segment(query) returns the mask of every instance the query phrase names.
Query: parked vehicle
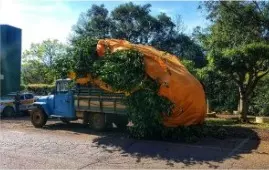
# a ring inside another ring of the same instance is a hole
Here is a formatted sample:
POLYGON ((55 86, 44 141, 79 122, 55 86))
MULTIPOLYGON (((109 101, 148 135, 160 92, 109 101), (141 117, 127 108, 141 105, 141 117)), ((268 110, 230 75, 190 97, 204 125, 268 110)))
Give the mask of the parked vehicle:
POLYGON ((37 107, 31 111, 31 121, 34 126, 38 128, 43 127, 46 123, 49 118, 58 118, 66 123, 73 120, 82 119, 84 124, 89 124, 93 129, 98 130, 102 130, 111 123, 114 123, 117 127, 121 127, 126 126, 127 122, 127 118, 126 114, 125 105, 122 104, 122 100, 125 94, 113 93, 107 92, 99 88, 90 85, 88 86, 82 86, 84 87, 78 85, 70 89, 68 88, 71 80, 69 79, 62 79, 56 81, 56 89, 51 95, 45 96, 38 98, 34 105, 37 107))
MULTIPOLYGON (((1 97, 0 102, 0 115, 3 116, 7 117, 14 116, 16 115, 15 104, 14 102, 15 100, 16 93, 11 93, 4 97, 1 97)), ((23 112, 33 109, 35 107, 33 104, 37 97, 34 96, 34 94, 28 92, 24 92, 19 94, 20 96, 20 102, 19 109, 22 113, 23 112)))
POLYGON ((15 109, 14 100, 9 98, 8 98, 4 97, 6 98, 1 98, 0 101, 0 113, 1 117, 6 116, 13 116, 15 113, 15 109))

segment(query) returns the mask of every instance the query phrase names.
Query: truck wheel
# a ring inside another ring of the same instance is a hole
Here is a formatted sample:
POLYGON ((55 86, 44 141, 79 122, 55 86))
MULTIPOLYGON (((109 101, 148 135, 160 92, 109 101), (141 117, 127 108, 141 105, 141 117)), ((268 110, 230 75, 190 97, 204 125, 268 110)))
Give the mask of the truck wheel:
POLYGON ((106 124, 105 121, 105 114, 101 113, 92 113, 91 115, 90 124, 93 129, 97 131, 105 130, 104 129, 106 124))
POLYGON ((5 109, 3 111, 3 117, 11 117, 15 115, 15 111, 13 107, 9 106, 5 107, 5 109))
POLYGON ((87 127, 89 123, 90 119, 89 121, 89 117, 90 113, 88 112, 83 112, 83 125, 87 127))
POLYGON ((31 121, 34 126, 34 127, 39 128, 43 127, 46 123, 48 118, 47 119, 47 115, 44 112, 42 108, 36 108, 32 111, 31 116, 31 121))

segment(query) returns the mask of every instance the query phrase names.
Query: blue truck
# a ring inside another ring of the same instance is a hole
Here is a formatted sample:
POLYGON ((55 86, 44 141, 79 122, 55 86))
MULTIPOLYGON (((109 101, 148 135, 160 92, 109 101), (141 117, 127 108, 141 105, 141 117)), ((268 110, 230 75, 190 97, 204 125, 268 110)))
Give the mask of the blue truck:
POLYGON ((71 88, 70 85, 71 79, 60 79, 56 81, 55 90, 50 94, 46 96, 40 97, 34 102, 35 108, 31 111, 30 118, 32 123, 34 127, 39 128, 43 127, 46 123, 49 118, 57 118, 66 123, 70 121, 81 119, 83 120, 83 124, 91 126, 95 130, 102 130, 109 126, 113 125, 122 128, 126 126, 128 122, 127 117, 126 111, 126 107, 123 103, 124 95, 126 94, 120 93, 113 93, 105 91, 99 88, 92 85, 83 86, 78 84, 74 85, 71 88))

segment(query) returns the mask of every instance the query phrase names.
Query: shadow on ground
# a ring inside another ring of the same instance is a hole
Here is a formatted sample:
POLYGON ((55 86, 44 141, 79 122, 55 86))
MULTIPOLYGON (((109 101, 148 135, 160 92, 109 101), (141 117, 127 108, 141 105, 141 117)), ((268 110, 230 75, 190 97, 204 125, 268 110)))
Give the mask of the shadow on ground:
POLYGON ((232 158, 233 159, 240 159, 240 154, 250 153, 254 150, 257 149, 260 143, 260 140, 256 133, 253 130, 245 128, 237 128, 238 131, 233 133, 231 136, 223 140, 212 138, 207 137, 202 139, 194 144, 175 143, 158 141, 148 141, 129 139, 122 138, 118 138, 106 136, 100 137, 93 141, 100 147, 106 146, 107 147, 113 147, 118 148, 122 151, 121 155, 129 154, 137 157, 137 163, 143 158, 153 158, 167 161, 167 165, 173 167, 175 163, 182 163, 186 166, 201 164, 207 164, 211 168, 216 168, 220 167, 215 163, 222 163, 224 160, 232 158), (246 134, 251 135, 246 138, 242 135, 235 138, 233 137, 237 132, 246 134))
MULTIPOLYGON (((59 121, 50 120, 43 129, 54 131, 62 130, 71 132, 75 134, 89 134, 98 136, 93 141, 96 147, 103 148, 105 152, 111 153, 116 152, 120 152, 121 156, 129 156, 136 157, 136 163, 143 162, 143 159, 149 158, 155 160, 160 160, 165 161, 167 166, 174 167, 176 163, 182 163, 186 166, 199 165, 205 165, 211 168, 219 168, 219 165, 227 159, 240 159, 242 154, 252 153, 259 145, 261 140, 257 132, 251 129, 243 127, 224 127, 229 132, 227 138, 223 140, 207 137, 200 140, 196 143, 190 144, 175 142, 154 141, 146 140, 140 140, 129 138, 127 133, 125 131, 117 129, 109 129, 105 132, 96 132, 78 122, 73 122, 69 124, 66 124, 59 121)), ((24 117, 19 119, 26 119, 24 117)))
POLYGON ((109 137, 117 137, 119 136, 127 138, 128 136, 126 130, 115 128, 108 127, 105 131, 100 131, 100 132, 92 130, 89 125, 84 125, 80 122, 79 121, 75 121, 68 123, 64 123, 56 119, 53 120, 49 120, 45 126, 44 125, 43 129, 48 130, 53 130, 57 131, 59 130, 72 132, 74 134, 87 134, 96 135, 100 137, 104 136, 109 137))
POLYGON ((77 133, 93 134, 98 136, 93 141, 97 147, 103 148, 107 152, 112 153, 115 151, 119 151, 122 156, 130 156, 135 157, 138 163, 145 158, 149 158, 157 160, 162 160, 166 161, 167 166, 172 167, 177 163, 182 163, 186 166, 190 166, 200 164, 206 165, 211 168, 219 168, 220 163, 227 159, 240 159, 242 154, 250 153, 254 150, 257 149, 260 143, 260 139, 256 132, 251 129, 242 127, 227 127, 229 134, 228 138, 221 140, 209 137, 203 138, 194 144, 190 144, 175 142, 154 141, 133 139, 128 137, 127 133, 123 131, 115 129, 109 129, 105 132, 95 132, 88 128, 85 128, 82 124, 76 123, 67 124, 59 123, 50 124, 43 128, 47 130, 62 130, 71 131, 77 133))

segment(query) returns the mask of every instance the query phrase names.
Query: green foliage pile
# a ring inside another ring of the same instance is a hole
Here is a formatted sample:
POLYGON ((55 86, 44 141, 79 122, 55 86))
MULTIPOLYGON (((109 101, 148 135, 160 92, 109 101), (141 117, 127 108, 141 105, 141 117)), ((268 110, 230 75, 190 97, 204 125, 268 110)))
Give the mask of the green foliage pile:
MULTIPOLYGON (((131 95, 127 97, 125 102, 128 108, 128 116, 131 121, 132 121, 133 125, 134 126, 129 127, 130 132, 133 137, 140 138, 152 138, 161 133, 157 133, 165 129, 165 128, 162 124, 162 113, 169 114, 171 113, 172 106, 173 106, 171 102, 167 99, 163 97, 159 96, 158 96, 156 87, 151 87, 147 89, 142 89, 135 92, 131 95)), ((155 82, 150 82, 154 86, 156 86, 155 82)))
POLYGON ((125 97, 124 103, 127 107, 128 118, 132 122, 132 126, 128 127, 131 136, 135 138, 179 141, 191 143, 196 142, 202 137, 209 136, 221 139, 224 139, 228 134, 226 130, 220 127, 211 127, 203 125, 185 126, 170 128, 163 126, 162 114, 166 114, 169 116, 173 107, 173 103, 166 98, 158 95, 159 86, 158 82, 153 80, 145 74, 143 58, 143 55, 137 51, 130 49, 132 50, 125 50, 112 53, 106 52, 105 56, 100 59, 94 61, 90 71, 94 76, 98 77, 103 81, 111 86, 114 90, 119 91, 117 90, 131 92, 131 95, 125 97), (132 92, 133 89, 137 89, 136 91, 132 92))
POLYGON ((96 61, 93 65, 94 75, 100 78, 105 82, 110 85, 111 85, 114 90, 119 91, 125 91, 130 92, 135 88, 136 88, 141 85, 145 77, 145 72, 144 67, 143 56, 140 52, 133 50, 122 50, 124 51, 119 51, 112 53, 107 52, 105 55, 104 59, 96 61))
MULTIPOLYGON (((78 67, 88 70, 82 74, 89 73, 95 77, 97 77, 109 85, 116 91, 123 91, 131 93, 130 95, 125 98, 124 102, 127 107, 128 117, 130 121, 135 125, 129 128, 131 133, 134 137, 141 138, 148 137, 153 135, 154 131, 159 130, 163 127, 162 124, 162 118, 161 114, 164 113, 170 114, 173 104, 167 99, 158 95, 159 86, 157 82, 148 77, 145 73, 143 54, 135 50, 131 49, 129 50, 125 50, 117 51, 111 54, 108 49, 104 56, 98 59, 93 58, 90 54, 82 60, 86 62, 77 62, 78 67), (89 57, 91 60, 88 64, 86 61, 89 57), (135 89, 135 92, 131 92, 135 89)), ((78 70, 77 75, 82 76, 79 71, 82 70, 78 70)))
POLYGON ((74 67, 73 69, 76 74, 80 77, 84 77, 89 73, 93 73, 94 69, 92 69, 93 64, 96 59, 97 61, 97 55, 96 48, 98 41, 99 40, 95 39, 87 37, 81 37, 83 38, 79 38, 72 40, 73 46, 70 51, 74 57, 74 67))

